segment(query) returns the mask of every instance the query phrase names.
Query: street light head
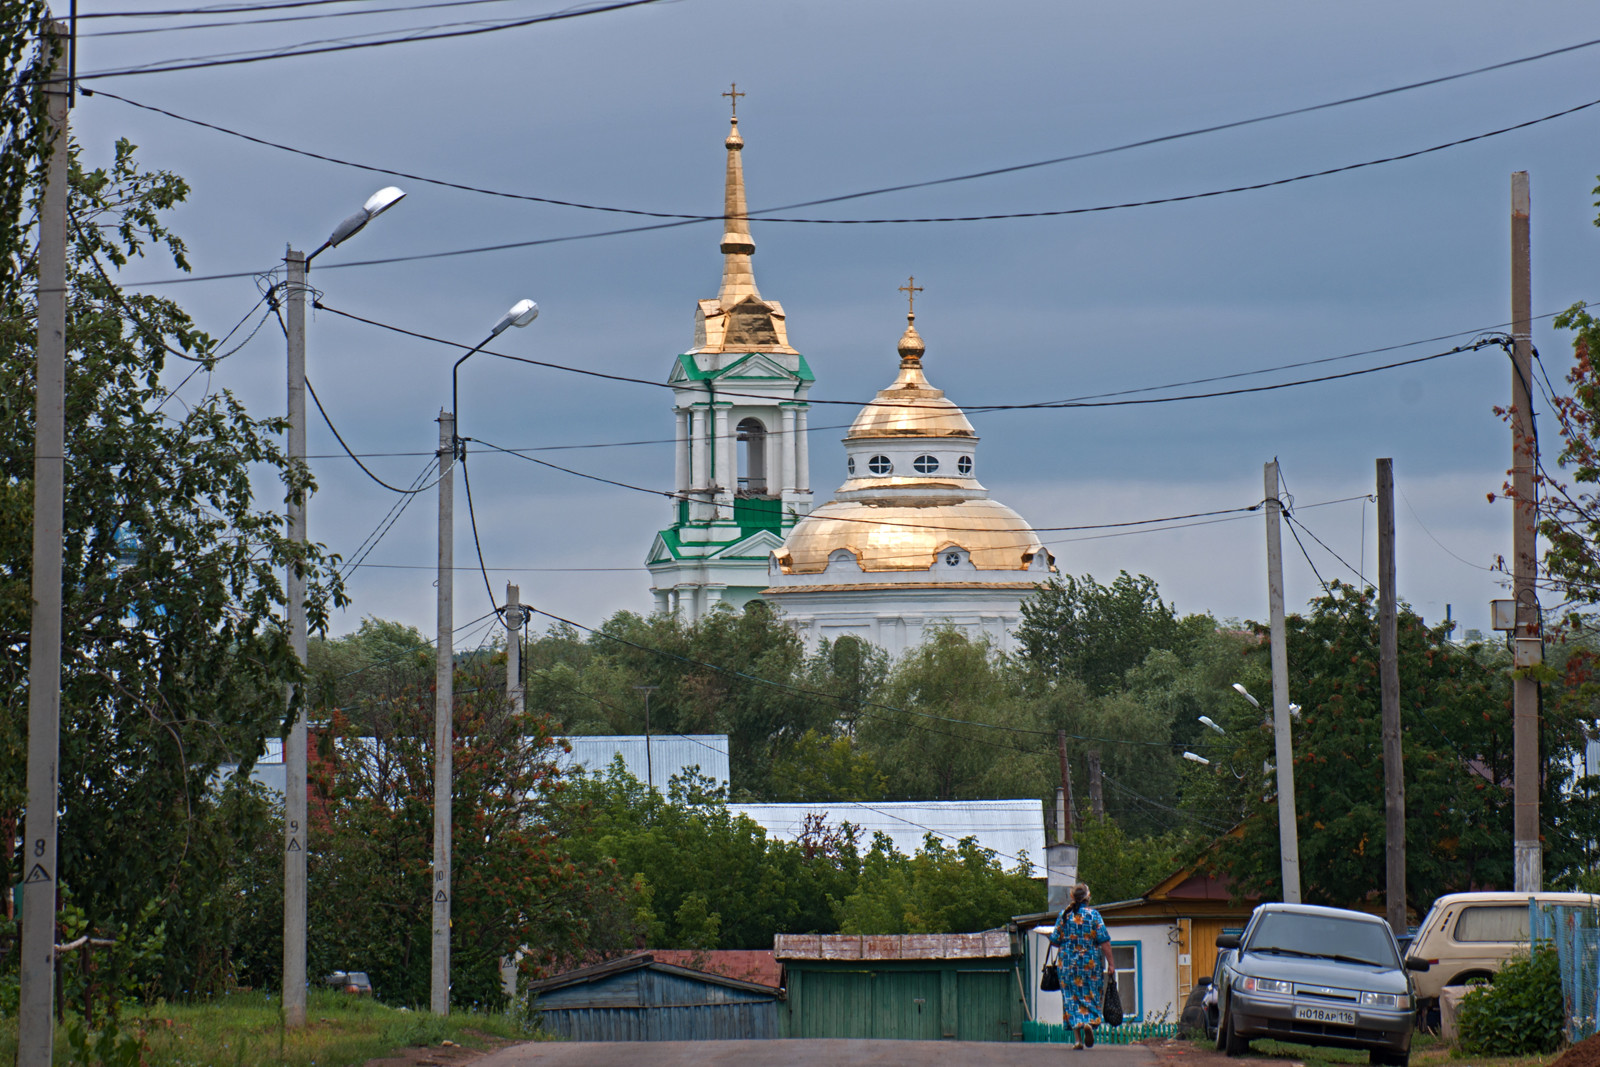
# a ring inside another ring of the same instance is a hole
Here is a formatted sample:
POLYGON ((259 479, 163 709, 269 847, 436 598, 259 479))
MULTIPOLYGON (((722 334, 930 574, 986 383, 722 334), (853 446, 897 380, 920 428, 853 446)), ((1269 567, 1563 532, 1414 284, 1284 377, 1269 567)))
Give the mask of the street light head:
POLYGON ((1241 683, 1233 683, 1232 688, 1251 704, 1255 708, 1259 710, 1260 704, 1241 683))
POLYGON ((1209 766, 1210 762, 1208 759, 1190 751, 1186 751, 1182 753, 1183 758, 1192 762, 1205 766, 1209 766))
POLYGON ((396 187, 390 186, 380 190, 367 199, 361 210, 347 217, 335 229, 326 242, 325 247, 336 247, 362 229, 369 221, 385 211, 407 195, 396 187))
POLYGON ((1299 704, 1291 703, 1287 705, 1292 717, 1297 721, 1300 719, 1302 710, 1299 704))
POLYGON ((1197 719, 1200 723, 1219 734, 1225 735, 1226 731, 1217 723, 1208 716, 1202 715, 1197 719))
POLYGON ((491 331, 491 337, 497 336, 511 326, 524 327, 536 319, 539 313, 538 305, 532 299, 523 299, 516 304, 500 318, 491 331))
POLYGON ((377 217, 407 195, 397 187, 390 186, 379 190, 370 197, 363 205, 363 209, 369 219, 377 217))

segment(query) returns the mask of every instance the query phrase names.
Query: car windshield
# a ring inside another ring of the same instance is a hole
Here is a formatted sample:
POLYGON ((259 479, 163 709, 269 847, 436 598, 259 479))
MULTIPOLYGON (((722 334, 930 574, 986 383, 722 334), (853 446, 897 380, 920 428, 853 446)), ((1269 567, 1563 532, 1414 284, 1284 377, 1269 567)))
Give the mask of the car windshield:
POLYGON ((1394 967, 1398 963, 1387 929, 1379 924, 1330 916, 1288 912, 1272 912, 1262 916, 1247 946, 1249 951, 1329 959, 1394 967))

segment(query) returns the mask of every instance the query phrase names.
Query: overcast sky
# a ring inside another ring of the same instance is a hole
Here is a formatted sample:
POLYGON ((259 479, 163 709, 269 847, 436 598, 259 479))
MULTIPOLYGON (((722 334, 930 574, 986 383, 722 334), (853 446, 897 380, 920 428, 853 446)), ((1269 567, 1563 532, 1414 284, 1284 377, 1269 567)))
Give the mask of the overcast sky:
MULTIPOLYGON (((750 205, 758 209, 1057 157, 1381 90, 1600 38, 1600 10, 1592 2, 1283 4, 1274 2, 988 3, 681 0, 475 36, 176 72, 105 76, 132 66, 472 20, 504 21, 557 9, 526 0, 371 14, 416 0, 288 8, 277 17, 365 10, 357 16, 192 31, 169 27, 261 19, 263 13, 82 21, 78 68, 86 86, 314 153, 485 189, 624 208, 691 214, 720 212, 729 83, 737 81, 750 205)), ((754 222, 756 278, 817 375, 812 400, 863 401, 894 378, 907 275, 916 275, 928 377, 968 409, 1145 388, 1451 336, 1447 340, 1175 393, 1342 372, 1439 352, 1509 318, 1509 179, 1515 169, 1531 172, 1534 313, 1596 298, 1598 108, 1415 158, 1258 190, 1153 206, 1007 221, 849 226, 754 222)), ((1262 498, 1262 462, 1278 456, 1322 579, 1376 576, 1374 459, 1395 459, 1400 593, 1427 617, 1486 629, 1495 557, 1509 554, 1510 512, 1486 500, 1506 476, 1510 434, 1490 409, 1508 400, 1509 362, 1492 348, 1346 380, 1218 399, 1095 409, 974 412, 982 482, 1039 528, 1113 523, 1252 505, 1262 498)), ((180 172, 194 191, 175 219, 198 275, 271 270, 288 245, 310 251, 378 186, 398 183, 409 197, 355 238, 317 258, 311 279, 330 307, 470 345, 524 295, 541 303, 541 318, 490 346, 500 352, 660 382, 691 341, 695 301, 716 295, 721 265, 717 223, 451 257, 362 266, 343 264, 609 230, 652 220, 441 188, 266 148, 99 95, 79 100, 71 118, 91 164, 127 136, 146 165, 180 172)), ((1598 47, 1355 104, 1053 166, 804 209, 806 218, 894 218, 1052 211, 1212 192, 1408 153, 1549 115, 1596 99, 1598 47)), ((497 598, 511 579, 533 605, 586 624, 651 605, 643 557, 672 510, 665 498, 590 481, 478 448, 469 460, 482 548, 497 598)), ((670 491, 672 455, 672 437, 671 390, 584 377, 477 356, 461 372, 462 433, 503 447, 594 446, 535 454, 578 471, 670 491)), ((320 312, 309 321, 308 374, 345 438, 386 481, 410 485, 437 444, 436 414, 448 403, 451 350, 320 312)), ((1248 620, 1266 616, 1263 520, 1256 515, 1159 533, 1043 533, 1062 571, 1110 580, 1119 569, 1151 575, 1180 610, 1248 620)), ((336 633, 372 614, 434 631, 435 496, 417 498, 356 571, 336 633)), ((310 505, 311 536, 349 558, 396 500, 345 459, 313 408, 309 434, 320 490, 310 505)), ((260 416, 284 411, 283 336, 273 325, 184 393, 231 388, 260 416)), ((220 336, 259 300, 247 277, 160 287, 220 336)), ((844 479, 841 434, 854 409, 814 407, 810 465, 819 503, 844 479)), ((1286 533, 1287 596, 1292 611, 1316 595, 1318 578, 1286 533)), ((1554 380, 1570 365, 1570 341, 1540 318, 1534 339, 1554 380)), ((490 610, 481 577, 465 569, 456 578, 458 624, 490 610)), ((476 560, 458 482, 457 564, 476 560)), ((151 9, 149 0, 81 1, 81 14, 151 9)), ((146 263, 125 278, 171 279, 170 264, 146 263)))

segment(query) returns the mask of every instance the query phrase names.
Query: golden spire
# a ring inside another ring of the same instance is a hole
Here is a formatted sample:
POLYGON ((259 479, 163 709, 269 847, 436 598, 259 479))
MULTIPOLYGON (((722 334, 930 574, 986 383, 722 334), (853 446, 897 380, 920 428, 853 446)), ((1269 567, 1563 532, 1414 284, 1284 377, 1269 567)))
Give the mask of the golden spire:
POLYGON ((925 351, 925 344, 915 328, 914 300, 916 292, 923 291, 923 287, 917 287, 914 283, 914 276, 909 276, 907 286, 899 287, 899 291, 907 293, 908 299, 908 325, 898 344, 902 367, 919 365, 921 358, 925 351))
POLYGON ((731 98, 734 110, 725 146, 728 151, 725 190, 725 230, 720 246, 725 258, 724 273, 718 301, 724 307, 729 307, 747 297, 761 298, 754 279, 750 258, 755 252, 754 242, 749 232, 748 213, 742 168, 743 141, 739 134, 736 115, 737 99, 745 94, 737 92, 735 82, 728 93, 721 94, 731 98))

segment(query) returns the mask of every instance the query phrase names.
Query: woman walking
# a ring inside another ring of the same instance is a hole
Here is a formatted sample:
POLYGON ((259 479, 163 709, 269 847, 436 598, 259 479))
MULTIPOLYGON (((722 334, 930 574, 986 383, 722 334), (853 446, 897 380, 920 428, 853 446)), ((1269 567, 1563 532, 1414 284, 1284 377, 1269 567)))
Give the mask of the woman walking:
POLYGON ((1059 948, 1058 966, 1063 1004, 1063 1025, 1072 1027, 1076 1034, 1075 1048, 1093 1047, 1094 1028, 1101 1023, 1105 981, 1114 976, 1115 969, 1109 933, 1099 912, 1088 905, 1091 890, 1081 883, 1073 887, 1070 906, 1061 912, 1048 941, 1059 948))

